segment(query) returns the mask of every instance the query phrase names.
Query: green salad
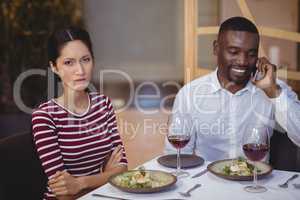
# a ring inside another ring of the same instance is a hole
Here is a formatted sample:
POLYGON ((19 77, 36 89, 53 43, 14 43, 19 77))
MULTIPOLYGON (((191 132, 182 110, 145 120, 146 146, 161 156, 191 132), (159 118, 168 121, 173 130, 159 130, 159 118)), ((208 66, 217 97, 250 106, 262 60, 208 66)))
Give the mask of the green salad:
POLYGON ((169 181, 162 176, 157 175, 148 171, 140 170, 137 171, 135 171, 124 173, 120 175, 115 178, 115 181, 119 186, 129 188, 135 189, 142 188, 152 188, 159 187, 164 185, 169 181))
MULTIPOLYGON (((235 160, 233 160, 233 161, 230 165, 226 165, 222 170, 225 175, 230 175, 247 176, 252 176, 253 174, 254 169, 254 165, 248 162, 247 161, 247 160, 243 158, 239 158, 235 160)), ((258 173, 262 171, 258 169, 257 170, 258 173)))

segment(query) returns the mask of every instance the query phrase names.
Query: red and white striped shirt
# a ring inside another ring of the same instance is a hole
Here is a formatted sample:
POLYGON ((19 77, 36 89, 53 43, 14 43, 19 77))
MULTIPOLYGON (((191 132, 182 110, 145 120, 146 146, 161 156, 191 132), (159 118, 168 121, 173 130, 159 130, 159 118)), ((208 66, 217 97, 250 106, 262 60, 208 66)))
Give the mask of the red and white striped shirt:
MULTIPOLYGON (((69 111, 52 99, 47 102, 40 105, 32 114, 32 131, 37 151, 43 167, 44 171, 49 179, 58 171, 66 170, 75 177, 80 176, 86 176, 99 173, 103 163, 110 155, 115 148, 119 145, 123 145, 117 128, 116 117, 112 105, 108 97, 94 93, 89 93, 89 107, 85 113, 78 115, 69 111)), ((55 199, 55 197, 47 186, 47 190, 44 196, 45 199, 55 199)), ((123 157, 120 163, 127 165, 127 161, 125 151, 123 146, 123 157)))

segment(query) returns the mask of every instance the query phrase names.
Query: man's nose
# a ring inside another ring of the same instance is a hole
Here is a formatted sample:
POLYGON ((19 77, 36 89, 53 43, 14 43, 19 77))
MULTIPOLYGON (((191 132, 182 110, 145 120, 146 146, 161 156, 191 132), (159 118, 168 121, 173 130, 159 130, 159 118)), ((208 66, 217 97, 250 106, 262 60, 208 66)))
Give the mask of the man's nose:
POLYGON ((249 62, 248 58, 246 54, 241 53, 239 56, 238 60, 238 64, 242 66, 248 65, 249 63, 249 62))

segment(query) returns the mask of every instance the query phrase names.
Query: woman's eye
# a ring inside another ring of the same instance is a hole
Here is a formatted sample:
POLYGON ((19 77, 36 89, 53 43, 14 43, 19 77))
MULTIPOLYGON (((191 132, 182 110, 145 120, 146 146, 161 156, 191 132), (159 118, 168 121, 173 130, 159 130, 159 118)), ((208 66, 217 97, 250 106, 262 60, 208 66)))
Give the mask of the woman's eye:
POLYGON ((87 57, 82 59, 84 61, 82 62, 87 62, 85 63, 90 62, 91 58, 90 57, 87 57))
POLYGON ((73 64, 73 62, 69 60, 67 61, 65 61, 64 64, 69 66, 73 64))

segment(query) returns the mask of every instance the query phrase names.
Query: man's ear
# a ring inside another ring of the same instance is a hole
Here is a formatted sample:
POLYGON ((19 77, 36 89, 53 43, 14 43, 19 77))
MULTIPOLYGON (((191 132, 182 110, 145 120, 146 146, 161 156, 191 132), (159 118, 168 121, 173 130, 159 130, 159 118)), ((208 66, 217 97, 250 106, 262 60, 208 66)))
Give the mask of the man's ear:
POLYGON ((217 40, 214 40, 213 45, 213 53, 216 57, 218 55, 219 49, 219 45, 217 40))
POLYGON ((58 73, 57 68, 52 61, 49 61, 50 67, 53 73, 57 74, 58 73))

